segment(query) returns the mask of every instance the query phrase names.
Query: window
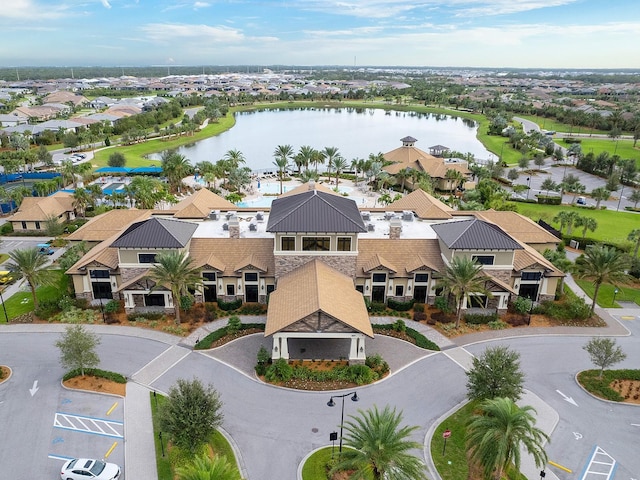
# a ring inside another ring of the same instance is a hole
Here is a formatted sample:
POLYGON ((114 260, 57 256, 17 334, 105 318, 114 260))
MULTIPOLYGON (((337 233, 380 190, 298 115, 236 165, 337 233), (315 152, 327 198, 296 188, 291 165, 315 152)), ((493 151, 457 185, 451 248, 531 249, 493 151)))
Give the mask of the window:
POLYGON ((307 237, 303 239, 303 251, 330 251, 330 237, 307 237))
POLYGON ((269 294, 275 290, 275 285, 271 284, 272 285, 267 285, 266 288, 267 294, 269 294))
POLYGON ((338 237, 337 242, 337 250, 340 251, 351 251, 351 237, 338 237))
POLYGON ((216 273, 214 272, 203 272, 203 277, 204 281, 216 282, 216 273))
POLYGON ((233 284, 227 284, 226 288, 227 292, 227 295, 231 296, 235 295, 235 285, 233 284))
POLYGON ((22 229, 25 230, 27 229, 27 223, 24 221, 21 222, 22 226, 22 229))
POLYGON ((40 223, 41 222, 37 221, 35 223, 35 228, 39 230, 41 229, 40 223))
POLYGON ((154 253, 152 254, 138 254, 139 262, 140 263, 155 263, 156 254, 154 253))
POLYGON ((493 265, 495 257, 492 255, 473 255, 471 259, 481 265, 493 265))
POLYGON ((295 251, 295 237, 282 237, 281 240, 281 249, 284 251, 295 251))
POLYGON ((421 274, 415 274, 415 282, 418 283, 427 283, 428 281, 428 274, 424 273, 419 273, 421 274))
POLYGON ((258 280, 258 273, 252 272, 248 272, 244 274, 244 278, 245 282, 257 282, 258 280))
POLYGON ((531 281, 539 281, 542 275, 541 272, 522 272, 521 276, 521 280, 526 281, 526 280, 531 281))
POLYGON ((404 286, 402 285, 396 285, 395 290, 395 296, 398 297, 402 297, 404 294, 404 286))
POLYGON ((100 279, 107 279, 111 276, 110 275, 108 270, 90 270, 90 276, 91 278, 100 279))
POLYGON ((382 283, 386 282, 386 273, 374 273, 372 277, 373 284, 374 283, 382 283))
POLYGON ((361 293, 365 292, 364 291, 364 285, 356 285, 356 291, 360 292, 361 293))

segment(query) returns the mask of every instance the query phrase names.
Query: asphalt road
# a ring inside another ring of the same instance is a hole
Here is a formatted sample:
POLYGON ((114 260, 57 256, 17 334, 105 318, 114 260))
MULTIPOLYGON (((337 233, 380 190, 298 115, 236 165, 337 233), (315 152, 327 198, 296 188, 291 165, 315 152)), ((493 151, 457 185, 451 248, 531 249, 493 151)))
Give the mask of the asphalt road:
MULTIPOLYGON (((294 479, 299 463, 314 448, 329 444, 329 434, 339 429, 340 409, 327 407, 328 392, 297 392, 262 384, 209 354, 191 352, 150 382, 152 388, 165 392, 180 378, 199 378, 217 388, 224 403, 224 427, 238 447, 249 480, 277 478, 294 479)), ((0 387, 0 469, 9 472, 22 468, 26 478, 54 478, 61 463, 48 455, 73 456, 79 452, 101 458, 116 439, 60 430, 53 426, 57 412, 104 417, 104 410, 111 401, 95 400, 96 394, 81 394, 77 399, 61 388, 59 381, 62 374, 54 344, 58 334, 5 334, 0 328, 0 363, 12 365, 14 376, 0 387), (32 397, 29 391, 37 379, 38 390, 32 397)), ((519 351, 526 376, 525 387, 539 396, 559 413, 560 419, 548 449, 550 459, 572 471, 547 466, 560 480, 592 480, 578 475, 588 470, 591 456, 597 447, 615 460, 616 480, 632 480, 640 470, 640 458, 637 454, 638 427, 631 424, 640 424, 640 411, 637 407, 607 403, 593 398, 582 391, 574 381, 575 372, 592 367, 582 347, 589 337, 546 336, 496 340, 467 346, 469 352, 478 356, 488 345, 506 344, 519 351)), ((360 398, 358 404, 345 399, 345 416, 373 406, 392 405, 403 411, 406 424, 420 426, 413 439, 423 442, 428 429, 445 413, 465 399, 466 378, 461 367, 441 351, 417 360, 378 384, 356 389, 360 398)), ((100 349, 101 367, 131 376, 170 347, 166 344, 150 339, 103 334, 100 349)), ((637 368, 640 358, 639 337, 631 336, 617 340, 629 356, 620 367, 637 368)), ((634 333, 640 330, 637 315, 624 322, 634 333)), ((109 458, 122 463, 120 442, 109 458)), ((246 350, 245 355, 254 358, 256 352, 246 350)), ((612 479, 599 475, 602 480, 612 479)))

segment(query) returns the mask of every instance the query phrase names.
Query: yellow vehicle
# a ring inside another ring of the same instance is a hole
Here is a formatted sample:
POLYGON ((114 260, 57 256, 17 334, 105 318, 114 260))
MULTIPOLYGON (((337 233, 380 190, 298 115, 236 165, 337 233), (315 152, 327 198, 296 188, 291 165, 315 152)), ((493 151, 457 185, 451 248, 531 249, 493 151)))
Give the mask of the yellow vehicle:
POLYGON ((13 279, 12 275, 10 271, 0 271, 0 284, 4 284, 8 283, 13 279))

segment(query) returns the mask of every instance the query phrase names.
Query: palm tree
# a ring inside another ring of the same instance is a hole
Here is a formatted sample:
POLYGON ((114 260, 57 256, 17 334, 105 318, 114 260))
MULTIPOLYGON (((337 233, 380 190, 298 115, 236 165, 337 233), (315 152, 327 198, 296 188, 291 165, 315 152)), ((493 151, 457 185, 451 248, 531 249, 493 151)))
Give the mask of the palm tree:
POLYGON ((330 173, 333 167, 334 160, 340 155, 338 147, 326 147, 321 151, 322 157, 326 160, 327 164, 327 176, 330 177, 330 173))
POLYGON ((349 478, 372 478, 376 480, 410 479, 415 480, 426 480, 425 467, 418 457, 408 452, 414 449, 418 450, 422 449, 422 444, 408 439, 418 427, 400 426, 403 414, 387 406, 380 412, 376 405, 372 409, 365 411, 359 410, 359 417, 351 416, 352 420, 345 422, 345 444, 350 447, 342 452, 341 458, 333 468, 332 473, 343 470, 355 470, 355 474, 349 478))
POLYGON ((193 168, 186 157, 174 151, 167 151, 162 156, 162 167, 164 175, 166 176, 173 190, 179 190, 183 178, 193 173, 193 168))
POLYGON ((284 173, 288 165, 288 159, 285 157, 277 157, 275 161, 274 160, 274 165, 278 167, 278 175, 280 187, 280 193, 282 196, 283 190, 283 181, 284 173))
POLYGON ((348 167, 348 162, 343 156, 339 155, 334 158, 333 163, 333 168, 335 169, 336 179, 336 188, 338 187, 339 183, 339 177, 343 170, 348 167))
MULTIPOLYGON (((276 159, 276 163, 280 159, 284 159, 285 168, 294 155, 294 151, 292 145, 278 145, 274 151, 273 155, 276 159)), ((296 163, 298 170, 298 175, 300 172, 300 164, 296 163)))
POLYGON ((237 168, 242 164, 245 164, 246 162, 244 155, 242 152, 236 149, 233 149, 226 152, 223 158, 227 163, 230 168, 228 169, 237 168))
POLYGON ((449 180, 448 181, 448 185, 450 190, 450 195, 453 195, 454 191, 464 179, 463 175, 460 171, 453 169, 448 169, 445 174, 445 179, 449 180))
POLYGON ((633 229, 628 235, 627 240, 632 241, 630 242, 635 242, 634 248, 633 255, 634 260, 637 256, 640 248, 640 229, 633 229))
POLYGON ((73 198, 74 198, 73 203, 73 207, 80 212, 82 217, 86 219, 86 210, 90 203, 91 203, 91 199, 89 194, 87 190, 83 188, 79 188, 74 191, 73 198))
POLYGON ((228 461, 225 456, 217 456, 210 457, 206 455, 196 456, 192 462, 186 466, 178 467, 176 470, 179 480, 242 480, 237 467, 228 461))
POLYGON ((324 163, 324 158, 317 154, 317 150, 313 149, 311 146, 305 145, 301 146, 298 152, 295 156, 295 162, 297 166, 298 164, 308 166, 311 162, 315 163, 315 168, 316 174, 318 169, 318 163, 324 163))
POLYGON ((576 220, 575 225, 577 227, 583 227, 582 241, 584 242, 586 236, 587 230, 594 231, 598 226, 597 220, 591 217, 581 216, 576 220))
POLYGON ((396 183, 400 181, 400 191, 403 192, 405 187, 406 180, 410 178, 412 174, 412 169, 411 169, 407 167, 398 171, 395 175, 395 177, 396 183))
POLYGON ((194 287, 201 283, 202 279, 198 268, 194 267, 192 263, 193 261, 186 252, 178 251, 165 252, 156 256, 154 266, 150 269, 149 274, 150 278, 156 282, 156 287, 169 287, 172 297, 176 318, 175 323, 180 325, 180 306, 181 296, 186 292, 188 287, 194 287))
POLYGON ((607 189, 603 187, 599 187, 592 190, 591 195, 596 201, 596 209, 599 209, 601 201, 606 200, 609 198, 611 192, 607 189))
POLYGON ((30 287, 35 309, 38 307, 36 292, 37 287, 41 286, 52 285, 56 284, 56 276, 54 271, 45 268, 48 261, 47 256, 41 254, 36 246, 31 248, 17 249, 9 253, 10 260, 13 262, 8 265, 9 271, 16 274, 15 276, 22 276, 30 287))
POLYGON ((458 328, 460 323, 462 308, 465 298, 469 304, 471 294, 479 294, 492 296, 485 286, 486 278, 482 271, 482 266, 468 257, 462 257, 454 256, 450 263, 446 268, 443 278, 439 282, 440 286, 443 287, 445 292, 454 296, 456 304, 456 328, 458 328))
POLYGON ((522 447, 532 456, 538 468, 543 467, 547 461, 547 456, 543 446, 549 438, 544 432, 535 426, 534 409, 530 406, 518 407, 510 398, 498 398, 486 400, 480 404, 480 413, 474 416, 467 428, 467 442, 472 460, 481 466, 486 478, 501 479, 503 473, 512 463, 519 472, 521 461, 521 451, 522 447))
POLYGON ((567 235, 571 235, 572 228, 579 216, 577 212, 563 210, 558 213, 553 219, 554 222, 560 223, 560 235, 566 225, 567 227, 567 235))
POLYGON ((640 189, 634 189, 632 193, 629 196, 629 200, 634 203, 634 208, 637 208, 637 204, 640 202, 640 189))
POLYGON ((594 311, 600 286, 604 283, 613 283, 624 282, 629 279, 625 272, 629 265, 629 261, 623 252, 613 247, 608 247, 601 244, 593 245, 586 249, 584 254, 576 261, 575 266, 578 277, 591 280, 594 286, 594 291, 591 309, 591 315, 594 311))

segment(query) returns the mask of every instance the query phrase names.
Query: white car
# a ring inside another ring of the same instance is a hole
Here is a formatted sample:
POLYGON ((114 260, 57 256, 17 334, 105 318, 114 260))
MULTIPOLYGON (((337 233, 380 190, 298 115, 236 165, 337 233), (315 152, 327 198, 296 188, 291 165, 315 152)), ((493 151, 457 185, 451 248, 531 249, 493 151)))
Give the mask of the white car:
POLYGON ((82 458, 77 459, 71 459, 64 464, 61 470, 61 480, 88 480, 92 479, 99 480, 116 480, 120 477, 121 471, 120 467, 116 464, 104 462, 100 460, 82 458))

